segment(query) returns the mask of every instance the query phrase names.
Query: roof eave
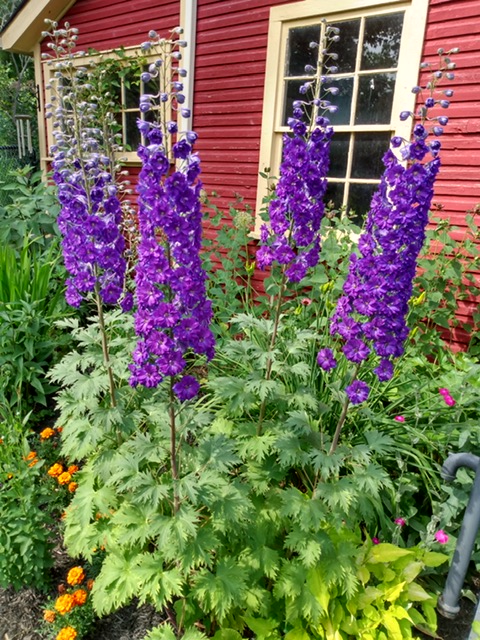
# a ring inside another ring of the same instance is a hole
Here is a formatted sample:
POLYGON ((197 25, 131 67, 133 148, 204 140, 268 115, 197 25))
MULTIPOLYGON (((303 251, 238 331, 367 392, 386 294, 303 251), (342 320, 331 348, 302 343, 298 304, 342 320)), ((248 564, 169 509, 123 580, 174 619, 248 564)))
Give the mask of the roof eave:
POLYGON ((30 0, 24 4, 7 25, 0 35, 0 48, 18 53, 29 54, 33 52, 35 46, 42 38, 41 33, 46 30, 45 20, 59 20, 65 13, 75 2, 75 0, 30 0))

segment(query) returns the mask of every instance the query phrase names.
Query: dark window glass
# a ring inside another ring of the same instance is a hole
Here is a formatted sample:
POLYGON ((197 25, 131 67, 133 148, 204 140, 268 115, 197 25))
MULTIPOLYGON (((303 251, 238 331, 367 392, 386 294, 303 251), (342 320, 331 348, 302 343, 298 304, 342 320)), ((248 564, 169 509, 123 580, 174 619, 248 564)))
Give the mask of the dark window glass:
POLYGON ((336 133, 331 141, 330 154, 330 164, 329 175, 330 177, 343 178, 346 176, 348 156, 350 137, 350 133, 336 133))
POLYGON ((137 124, 137 119, 141 112, 125 112, 125 126, 124 137, 126 145, 132 149, 136 149, 136 147, 140 144, 141 140, 140 132, 139 132, 137 124))
POLYGON ((352 166, 352 177, 366 179, 379 179, 383 172, 384 168, 382 160, 383 156, 389 147, 390 133, 357 133, 354 138, 352 166))
POLYGON ((391 120, 391 116, 395 83, 396 73, 387 73, 383 74, 373 74, 360 77, 355 120, 355 124, 388 124, 391 120))
MULTIPOLYGON (((283 118, 282 123, 286 126, 288 120, 293 114, 293 102, 297 100, 301 100, 305 99, 307 101, 311 100, 312 96, 311 92, 305 95, 300 94, 299 89, 307 81, 303 80, 287 80, 286 83, 283 118)), ((311 107, 307 107, 307 115, 310 116, 311 112, 311 107)))
POLYGON ((330 120, 333 125, 345 125, 350 124, 351 110, 353 90, 353 78, 334 78, 331 85, 339 89, 339 94, 335 96, 326 96, 332 103, 338 107, 337 112, 327 114, 330 120))
POLYGON ((399 54, 401 37, 403 25, 404 13, 396 13, 388 15, 368 17, 365 21, 365 31, 362 51, 361 70, 393 68, 397 66, 399 54))
POLYGON ((355 70, 355 66, 359 37, 360 19, 357 20, 343 21, 331 24, 331 26, 338 27, 340 31, 339 35, 340 39, 337 43, 332 43, 329 48, 329 53, 333 53, 338 55, 338 59, 329 61, 327 66, 337 66, 340 73, 349 73, 355 70))
POLYGON ((318 47, 310 48, 310 42, 314 42, 318 43, 320 38, 320 25, 310 26, 293 28, 289 30, 288 39, 287 61, 286 70, 286 76, 300 76, 305 75, 305 66, 310 65, 316 68, 318 57, 318 47))
POLYGON ((337 183, 329 181, 326 192, 326 195, 324 201, 328 206, 332 205, 334 209, 339 209, 343 206, 344 190, 345 187, 343 183, 337 183))
POLYGON ((362 225, 370 207, 372 197, 378 186, 373 184, 359 184, 351 183, 349 189, 348 205, 347 210, 348 214, 356 224, 362 225))

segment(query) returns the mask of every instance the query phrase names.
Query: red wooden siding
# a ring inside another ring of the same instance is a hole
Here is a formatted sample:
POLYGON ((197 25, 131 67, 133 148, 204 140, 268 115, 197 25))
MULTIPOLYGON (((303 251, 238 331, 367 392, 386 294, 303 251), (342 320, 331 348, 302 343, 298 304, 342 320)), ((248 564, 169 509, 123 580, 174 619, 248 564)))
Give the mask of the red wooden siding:
POLYGON ((180 5, 179 0, 164 0, 157 2, 150 0, 78 0, 63 18, 80 31, 78 45, 80 49, 94 48, 98 50, 106 50, 122 46, 137 46, 143 41, 148 39, 147 35, 150 29, 154 29, 161 33, 165 33, 169 30, 179 25, 179 18, 180 5))
MULTIPOLYGON (((456 64, 455 79, 450 82, 445 82, 444 86, 455 90, 448 109, 439 109, 434 115, 448 115, 449 121, 442 139, 442 167, 436 183, 434 201, 443 207, 439 215, 448 219, 460 229, 454 236, 460 239, 466 226, 465 213, 474 211, 480 200, 480 6, 477 0, 430 0, 430 4, 424 48, 424 59, 430 61, 435 59, 438 48, 450 49, 459 46, 460 52, 452 57, 456 64)), ((457 316, 462 322, 471 321, 472 313, 477 310, 479 300, 459 301, 457 316)), ((469 335, 461 329, 455 329, 452 334, 457 347, 468 343, 469 335)), ((476 223, 480 225, 480 215, 475 212, 476 223)))
MULTIPOLYGON (((198 0, 197 35, 195 64, 194 111, 193 127, 200 136, 196 146, 202 160, 202 179, 208 196, 216 190, 215 204, 226 210, 238 194, 251 208, 255 207, 269 18, 269 11, 272 6, 288 3, 292 0, 198 0)), ((446 49, 459 46, 462 51, 454 57, 458 67, 455 80, 448 85, 455 90, 450 109, 437 111, 450 117, 443 139, 442 168, 436 187, 434 201, 442 206, 441 215, 447 217, 462 230, 465 226, 465 213, 480 203, 480 8, 478 0, 431 0, 424 49, 424 59, 432 61, 439 47, 446 49)), ((64 18, 80 30, 79 47, 103 50, 123 46, 138 45, 152 28, 163 34, 179 24, 180 0, 78 0, 64 18)), ((467 320, 476 306, 475 300, 459 304, 459 318, 467 320)), ((461 342, 466 343, 466 335, 457 330, 455 337, 461 342)), ((215 231, 207 224, 206 235, 213 236, 215 231)), ((261 277, 258 273, 254 284, 260 285, 261 277)), ((132 184, 138 171, 132 169, 132 184)))
POLYGON ((207 192, 217 191, 220 197, 217 202, 224 206, 233 201, 236 193, 240 194, 250 206, 255 206, 259 153, 269 14, 270 7, 279 4, 284 4, 289 1, 255 0, 198 0, 197 40, 194 101, 194 127, 199 135, 197 146, 202 159, 202 176, 207 192))

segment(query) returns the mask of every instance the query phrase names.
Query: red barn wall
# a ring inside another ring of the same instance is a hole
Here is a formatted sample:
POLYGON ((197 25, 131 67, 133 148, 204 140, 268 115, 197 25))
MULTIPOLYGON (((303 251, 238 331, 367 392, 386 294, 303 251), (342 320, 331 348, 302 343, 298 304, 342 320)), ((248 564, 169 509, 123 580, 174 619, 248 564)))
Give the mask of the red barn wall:
MULTIPOLYGON (((202 178, 207 194, 218 193, 215 203, 226 211, 238 194, 250 207, 255 208, 269 16, 270 7, 291 2, 291 0, 198 0, 193 127, 199 135, 196 146, 202 160, 202 178)), ((462 230, 465 226, 465 214, 480 202, 480 10, 478 0, 431 0, 424 49, 424 59, 431 60, 440 46, 446 49, 458 46, 462 49, 455 57, 458 68, 454 82, 448 84, 455 92, 450 108, 441 114, 451 117, 443 138, 442 169, 436 186, 434 201, 442 206, 441 215, 447 217, 462 230)), ((78 0, 64 18, 80 30, 79 49, 92 47, 99 50, 136 45, 143 41, 151 28, 163 34, 179 24, 180 0, 78 0)), ((461 303, 459 314, 460 320, 467 320, 476 306, 475 301, 461 303)), ((467 335, 457 330, 455 339, 465 344, 467 335)), ((260 285, 261 275, 257 274, 255 285, 260 285)), ((132 170, 132 183, 138 171, 132 170)), ((207 235, 213 235, 213 230, 207 227, 207 235)))
MULTIPOLYGON (((435 115, 446 115, 450 118, 442 140, 442 167, 435 186, 434 203, 440 205, 438 214, 459 228, 454 237, 460 238, 465 233, 467 212, 474 212, 476 223, 480 226, 480 216, 476 208, 480 201, 480 5, 477 0, 430 0, 430 4, 424 48, 424 60, 434 60, 438 48, 446 50, 459 47, 461 51, 451 57, 456 64, 455 79, 450 82, 445 81, 444 86, 455 90, 448 109, 438 109, 435 115)), ((477 311, 479 300, 472 299, 459 302, 457 317, 463 322, 471 322, 473 312, 477 311)), ((468 343, 469 335, 459 327, 452 332, 456 345, 468 343)), ((479 287, 480 278, 477 273, 479 287)))

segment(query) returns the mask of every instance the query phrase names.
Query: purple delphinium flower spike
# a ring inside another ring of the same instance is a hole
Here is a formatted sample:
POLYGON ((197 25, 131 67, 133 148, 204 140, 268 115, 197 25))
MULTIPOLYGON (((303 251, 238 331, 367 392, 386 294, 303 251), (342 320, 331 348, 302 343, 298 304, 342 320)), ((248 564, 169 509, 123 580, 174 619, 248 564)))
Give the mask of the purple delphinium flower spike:
MULTIPOLYGON (((51 81, 52 103, 47 106, 48 116, 53 119, 52 174, 57 190, 61 209, 58 218, 58 226, 63 237, 62 247, 65 266, 70 275, 67 280, 66 299, 70 305, 77 307, 86 295, 95 291, 105 304, 116 304, 123 295, 126 264, 124 255, 125 241, 121 232, 122 208, 118 195, 120 186, 116 181, 113 154, 117 147, 114 134, 114 114, 105 115, 99 122, 98 97, 93 97, 90 81, 82 69, 75 66, 71 49, 75 46, 76 30, 68 28, 59 30, 55 28, 50 32, 44 33, 53 40, 49 43, 54 54, 46 54, 49 65, 56 69, 51 81), (65 40, 72 46, 65 47, 65 40)), ((125 295, 120 303, 128 309, 129 300, 125 295)))
MULTIPOLYGON (((325 209, 324 200, 327 187, 326 177, 329 167, 330 141, 333 135, 333 129, 328 118, 320 114, 336 110, 329 101, 320 98, 324 74, 300 87, 301 100, 293 101, 293 113, 287 123, 291 132, 283 137, 283 156, 275 196, 268 207, 270 225, 263 225, 261 229, 261 245, 256 256, 258 266, 263 269, 275 262, 283 266, 286 279, 290 282, 299 282, 306 276, 308 269, 318 265, 321 245, 320 229, 325 209), (306 98, 311 93, 311 99, 306 98)), ((330 72, 333 68, 326 66, 330 57, 336 55, 328 53, 329 45, 338 40, 338 33, 334 33, 335 27, 327 26, 324 39, 320 47, 316 44, 314 48, 319 48, 318 67, 322 74, 330 72)), ((307 64, 306 73, 311 74, 312 67, 307 64)), ((336 88, 331 87, 327 91, 335 95, 336 88)))
MULTIPOLYGON (((181 402, 196 397, 200 386, 192 375, 182 375, 186 367, 186 356, 190 353, 205 355, 208 360, 214 356, 214 338, 210 328, 212 305, 206 297, 206 277, 200 257, 202 230, 202 216, 200 202, 202 183, 198 178, 200 171, 200 160, 192 148, 197 136, 193 131, 178 132, 176 122, 148 122, 142 119, 138 124, 145 143, 137 149, 142 165, 137 186, 139 197, 138 217, 140 237, 136 275, 136 298, 135 331, 139 338, 130 367, 131 373, 130 384, 155 387, 167 376, 172 377, 172 390, 181 402), (172 172, 169 154, 169 148, 177 164, 176 170, 172 172)), ((169 104, 178 103, 177 85, 172 90, 159 86, 159 94, 151 96, 150 105, 162 102, 165 94, 169 104)), ((160 39, 152 44, 159 45, 162 57, 173 54, 161 46, 166 42, 160 39)), ((152 77, 159 77, 154 68, 151 72, 152 77)), ((183 118, 190 114, 182 107, 183 118)))
POLYGON ((343 350, 347 359, 359 365, 373 352, 381 359, 374 371, 379 381, 387 381, 393 376, 393 360, 403 354, 405 340, 409 332, 406 321, 417 265, 417 259, 424 243, 429 211, 432 200, 435 180, 440 168, 440 141, 429 139, 436 134, 435 126, 428 130, 424 124, 437 119, 429 117, 429 110, 439 103, 433 96, 436 80, 428 84, 431 95, 419 109, 420 122, 414 126, 412 140, 407 142, 395 136, 383 159, 385 167, 378 190, 373 196, 364 231, 358 241, 358 253, 352 254, 348 276, 331 322, 331 333, 344 339, 343 350))

